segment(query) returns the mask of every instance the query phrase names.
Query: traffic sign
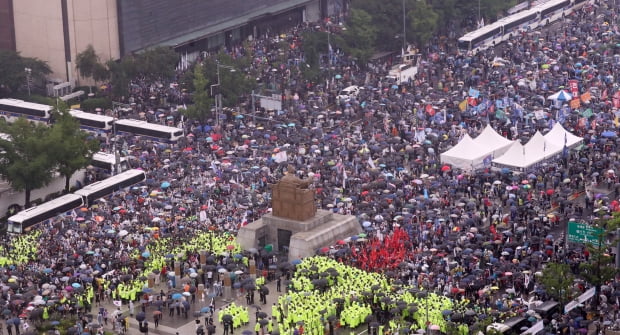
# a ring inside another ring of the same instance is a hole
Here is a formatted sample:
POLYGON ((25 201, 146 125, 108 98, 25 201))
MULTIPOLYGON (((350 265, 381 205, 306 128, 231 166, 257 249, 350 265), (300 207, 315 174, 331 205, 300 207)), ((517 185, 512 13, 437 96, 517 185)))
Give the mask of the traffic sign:
POLYGON ((572 221, 568 223, 568 241, 576 243, 590 243, 598 246, 600 235, 604 233, 604 230, 601 228, 591 226, 585 223, 572 221))

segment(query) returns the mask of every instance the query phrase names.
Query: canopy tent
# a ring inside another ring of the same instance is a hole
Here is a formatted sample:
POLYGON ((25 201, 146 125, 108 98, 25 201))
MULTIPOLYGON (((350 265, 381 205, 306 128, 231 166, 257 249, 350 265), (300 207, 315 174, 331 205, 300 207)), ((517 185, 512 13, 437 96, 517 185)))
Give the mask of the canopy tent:
POLYGON ((491 125, 487 123, 487 125, 480 135, 477 136, 474 140, 474 142, 485 149, 485 156, 492 155, 492 157, 498 157, 505 153, 510 147, 514 143, 511 141, 497 133, 491 125))
POLYGON ((571 94, 564 90, 561 90, 551 95, 547 98, 552 101, 553 101, 553 105, 557 108, 559 108, 564 104, 570 102, 572 98, 573 98, 571 94))
POLYGON ((497 158, 493 159, 492 163, 494 167, 516 169, 522 169, 527 166, 524 149, 523 145, 516 140, 508 149, 503 155, 497 158))
POLYGON ((522 171, 532 166, 545 160, 549 159, 562 152, 563 147, 554 144, 546 140, 544 136, 540 132, 536 132, 536 134, 529 140, 527 144, 523 145, 517 142, 513 143, 509 148, 504 155, 493 160, 493 167, 516 169, 522 171))
POLYGON ((573 148, 577 146, 583 142, 583 138, 576 136, 569 132, 558 122, 553 127, 548 133, 544 136, 547 141, 553 144, 562 148, 565 146, 569 148, 573 148))
POLYGON ((479 166, 483 165, 484 156, 479 155, 487 150, 486 149, 475 143, 471 137, 466 133, 459 143, 439 156, 442 164, 449 164, 457 168, 465 170, 471 170, 479 166))
POLYGON ((561 90, 553 94, 548 97, 549 100, 559 101, 563 101, 566 102, 571 100, 572 99, 572 95, 565 90, 561 90))

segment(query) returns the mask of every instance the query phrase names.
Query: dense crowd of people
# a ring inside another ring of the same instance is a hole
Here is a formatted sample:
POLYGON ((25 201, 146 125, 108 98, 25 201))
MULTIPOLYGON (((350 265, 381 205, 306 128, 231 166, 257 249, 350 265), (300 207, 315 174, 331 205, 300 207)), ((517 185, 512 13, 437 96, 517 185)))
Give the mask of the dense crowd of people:
MULTIPOLYGON (((398 86, 385 76, 392 61, 378 61, 365 68, 337 50, 321 59, 335 77, 321 84, 303 80, 299 64, 304 57, 302 31, 330 28, 328 24, 295 28, 283 37, 259 39, 227 51, 233 56, 252 54, 252 68, 264 83, 273 83, 284 95, 282 111, 260 111, 253 117, 241 109, 221 124, 185 123, 186 137, 176 144, 161 144, 127 136, 116 142, 132 166, 148 173, 145 184, 112 195, 91 208, 78 209, 45 225, 31 235, 3 237, 0 258, 3 315, 19 334, 29 305, 47 315, 49 306, 61 313, 82 313, 106 297, 122 304, 144 300, 145 266, 157 270, 164 280, 179 259, 191 287, 205 282, 210 290, 219 286, 217 268, 247 269, 248 259, 254 259, 259 269, 283 269, 270 261, 273 252, 226 252, 228 237, 270 210, 270 184, 280 179, 289 163, 299 176, 312 178, 318 207, 337 213, 355 215, 366 232, 316 252, 368 271, 380 272, 396 281, 488 309, 524 316, 538 302, 551 299, 538 279, 547 262, 569 263, 575 277, 580 275, 579 263, 588 262, 589 251, 581 245, 566 244, 563 228, 570 219, 592 222, 607 219, 618 209, 618 112, 620 96, 617 78, 620 66, 616 9, 605 3, 587 6, 565 18, 559 29, 523 32, 506 43, 474 55, 462 54, 438 43, 421 58, 416 79, 398 86), (583 145, 553 160, 543 162, 522 173, 489 167, 473 171, 442 164, 438 155, 457 143, 466 133, 474 137, 488 124, 508 139, 527 141, 536 131, 546 132, 557 122, 584 139, 583 145), (214 251, 210 267, 193 278, 190 270, 199 268, 200 247, 184 248, 191 238, 205 231, 215 235, 222 250, 214 251), (548 99, 549 95, 570 85, 576 79, 579 104, 548 99), (164 239, 184 256, 173 254, 156 262, 150 259, 155 243, 164 239), (357 96, 339 100, 338 91, 352 84, 362 88, 357 96), (279 54, 284 52, 289 62, 280 63, 279 54), (280 40, 285 40, 290 47, 282 51, 280 40), (470 88, 479 93, 472 98, 470 88)), ((176 125, 182 120, 175 108, 158 109, 160 105, 190 103, 172 82, 149 83, 137 79, 132 85, 132 108, 125 115, 176 125)), ((548 332, 572 333, 587 327, 586 312, 602 326, 617 324, 619 281, 615 277, 598 292, 598 311, 587 304, 570 312, 545 315, 548 332)), ((574 299, 590 287, 578 280, 570 288, 574 299)), ((386 323, 390 319, 374 306, 367 311, 386 323)), ((169 283, 170 292, 158 297, 171 299, 179 283, 169 283)), ((109 143, 102 143, 103 150, 113 150, 109 143)), ((295 323, 297 317, 283 316, 295 323)))

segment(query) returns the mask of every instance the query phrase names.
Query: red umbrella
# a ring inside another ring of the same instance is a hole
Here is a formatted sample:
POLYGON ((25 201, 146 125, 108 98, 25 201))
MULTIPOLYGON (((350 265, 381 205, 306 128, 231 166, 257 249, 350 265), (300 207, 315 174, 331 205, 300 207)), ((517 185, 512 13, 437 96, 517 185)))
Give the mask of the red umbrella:
POLYGON ((451 169, 451 167, 447 165, 443 165, 445 166, 442 166, 441 171, 443 172, 450 171, 451 169))
POLYGON ((324 247, 319 250, 321 253, 326 253, 330 250, 329 249, 328 247, 324 247))
POLYGON ((548 189, 547 191, 546 189, 546 194, 549 195, 555 194, 553 193, 555 192, 554 189, 548 189))
POLYGON ((338 240, 336 243, 339 245, 343 245, 347 243, 343 240, 338 240))

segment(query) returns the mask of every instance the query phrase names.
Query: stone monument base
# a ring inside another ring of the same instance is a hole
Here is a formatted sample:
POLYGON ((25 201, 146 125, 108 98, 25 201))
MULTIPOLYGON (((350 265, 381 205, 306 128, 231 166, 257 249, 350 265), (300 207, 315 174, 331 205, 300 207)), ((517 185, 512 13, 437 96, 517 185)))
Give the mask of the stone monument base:
POLYGON ((288 251, 288 260, 298 259, 314 255, 317 249, 333 244, 337 241, 361 233, 362 229, 355 216, 337 214, 324 210, 317 210, 316 215, 312 218, 302 221, 279 217, 268 214, 257 220, 241 228, 238 233, 237 242, 245 249, 255 248, 259 249, 269 244, 273 245, 273 251, 288 251))

